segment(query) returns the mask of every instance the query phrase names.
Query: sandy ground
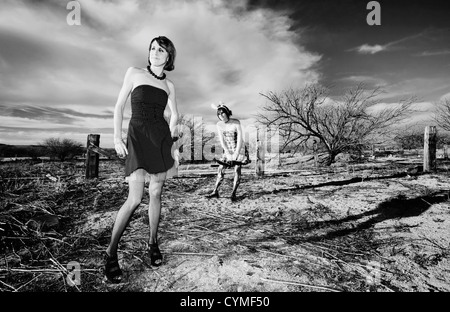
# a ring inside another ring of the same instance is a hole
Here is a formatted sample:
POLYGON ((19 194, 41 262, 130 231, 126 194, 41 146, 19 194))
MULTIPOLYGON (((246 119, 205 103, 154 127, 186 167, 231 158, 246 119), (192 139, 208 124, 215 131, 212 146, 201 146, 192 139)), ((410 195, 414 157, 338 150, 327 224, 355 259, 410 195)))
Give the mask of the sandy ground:
MULTIPOLYGON (((258 179, 251 169, 245 170, 236 203, 230 200, 233 172, 229 169, 218 199, 205 199, 215 183, 214 175, 192 176, 194 170, 181 172, 179 178, 167 181, 163 198, 163 210, 160 228, 160 246, 164 255, 164 265, 157 268, 148 267, 149 261, 145 254, 148 220, 145 199, 137 211, 121 243, 121 264, 126 273, 126 283, 113 289, 160 292, 197 291, 234 292, 238 291, 289 292, 330 291, 450 291, 449 227, 450 223, 450 183, 447 172, 428 174, 403 174, 407 167, 384 170, 382 165, 336 166, 320 172, 315 170, 273 171, 258 179)), ((112 206, 91 216, 84 222, 84 231, 92 232, 97 229, 101 233, 111 226, 115 213, 112 206)))
MULTIPOLYGON (((316 169, 312 166, 301 166, 296 162, 277 170, 268 166, 265 177, 256 177, 252 167, 245 168, 236 203, 230 200, 233 172, 228 171, 218 199, 204 198, 213 188, 215 180, 214 169, 208 165, 181 167, 179 177, 167 181, 164 187, 159 239, 165 263, 159 267, 152 267, 146 254, 148 234, 147 193, 133 216, 119 246, 120 264, 124 272, 124 283, 117 285, 102 284, 102 254, 108 243, 113 222, 118 209, 127 196, 127 186, 121 176, 121 169, 104 161, 100 170, 100 177, 87 183, 80 177, 65 185, 61 182, 45 182, 65 190, 59 205, 47 203, 41 194, 21 203, 11 194, 6 194, 10 203, 4 207, 46 207, 47 211, 65 208, 64 230, 57 230, 58 240, 70 243, 72 250, 54 258, 63 263, 76 260, 81 266, 80 291, 197 292, 329 292, 340 291, 417 292, 450 291, 450 192, 449 171, 445 168, 433 173, 422 174, 413 164, 385 159, 363 164, 337 164, 329 168, 316 169)), ((5 283, 17 289, 27 282, 23 278, 14 285, 14 276, 0 275, 5 283)), ((39 290, 39 278, 33 275, 34 280, 21 289, 39 290)), ((77 291, 63 284, 60 279, 54 282, 57 291, 77 291)), ((29 269, 23 257, 16 266, 29 269)), ((10 262, 0 264, 4 268, 14 266, 10 262)))

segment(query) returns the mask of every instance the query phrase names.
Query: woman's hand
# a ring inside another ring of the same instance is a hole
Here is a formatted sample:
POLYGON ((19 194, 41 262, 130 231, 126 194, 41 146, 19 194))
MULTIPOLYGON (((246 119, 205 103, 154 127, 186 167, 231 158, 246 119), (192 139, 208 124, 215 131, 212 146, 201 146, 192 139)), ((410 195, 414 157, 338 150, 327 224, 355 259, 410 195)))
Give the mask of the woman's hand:
POLYGON ((114 146, 117 154, 119 158, 123 158, 127 156, 128 155, 128 151, 125 144, 124 144, 122 140, 117 140, 116 142, 115 140, 114 146))
POLYGON ((233 155, 229 154, 231 153, 225 152, 224 156, 225 156, 226 161, 232 161, 233 159, 233 155))
POLYGON ((179 140, 180 138, 177 130, 171 129, 170 133, 171 135, 172 141, 173 143, 179 140))

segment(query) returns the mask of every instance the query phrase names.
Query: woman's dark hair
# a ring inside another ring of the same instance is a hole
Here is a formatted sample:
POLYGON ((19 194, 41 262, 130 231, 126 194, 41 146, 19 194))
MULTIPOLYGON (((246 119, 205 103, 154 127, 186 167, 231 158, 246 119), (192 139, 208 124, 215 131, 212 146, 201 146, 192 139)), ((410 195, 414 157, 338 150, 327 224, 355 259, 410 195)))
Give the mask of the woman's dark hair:
MULTIPOLYGON (((164 70, 171 71, 175 68, 174 64, 175 62, 176 54, 176 50, 174 45, 171 40, 164 36, 160 36, 152 39, 149 46, 149 52, 154 41, 157 41, 158 44, 168 52, 169 56, 168 60, 164 67, 164 70)), ((149 58, 148 61, 149 65, 151 65, 149 58)))
POLYGON ((222 112, 224 112, 227 116, 229 119, 232 114, 232 111, 227 107, 224 105, 219 105, 217 109, 217 114, 218 118, 220 114, 222 112))

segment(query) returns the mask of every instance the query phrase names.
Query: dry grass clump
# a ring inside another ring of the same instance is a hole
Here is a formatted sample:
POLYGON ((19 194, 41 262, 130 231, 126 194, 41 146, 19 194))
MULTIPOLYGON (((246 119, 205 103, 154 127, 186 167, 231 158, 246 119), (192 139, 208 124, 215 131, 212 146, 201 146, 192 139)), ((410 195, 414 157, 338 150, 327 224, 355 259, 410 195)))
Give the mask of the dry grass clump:
POLYGON ((19 163, 1 164, 1 189, 2 197, 0 203, 0 255, 0 289, 7 291, 62 291, 93 290, 98 283, 100 250, 104 250, 104 236, 93 236, 88 233, 78 233, 77 228, 91 211, 103 208, 107 202, 123 196, 122 188, 104 187, 116 183, 102 179, 84 180, 84 165, 80 163, 44 163, 23 162, 19 163), (74 260, 82 264, 84 280, 81 286, 69 287, 66 278, 69 272, 67 264, 74 260))

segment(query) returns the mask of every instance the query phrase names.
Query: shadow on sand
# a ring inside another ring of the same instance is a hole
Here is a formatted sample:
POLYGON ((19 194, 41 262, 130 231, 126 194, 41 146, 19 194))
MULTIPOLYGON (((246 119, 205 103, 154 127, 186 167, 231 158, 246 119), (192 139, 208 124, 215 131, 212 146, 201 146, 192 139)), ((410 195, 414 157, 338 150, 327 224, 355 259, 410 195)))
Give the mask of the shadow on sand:
POLYGON ((315 241, 332 239, 370 228, 376 224, 391 219, 398 219, 419 216, 429 209, 434 204, 441 203, 449 200, 449 191, 440 191, 427 195, 409 199, 401 195, 381 203, 375 209, 359 214, 340 219, 309 223, 308 230, 319 229, 326 227, 344 227, 348 223, 352 223, 354 226, 350 228, 332 230, 322 235, 309 237, 304 240, 307 241, 315 241), (366 217, 372 217, 367 220, 359 223, 354 222, 366 217))
POLYGON ((343 186, 367 181, 380 180, 392 179, 406 177, 415 177, 426 174, 422 172, 411 173, 405 172, 385 176, 371 177, 356 177, 349 179, 344 180, 332 181, 308 185, 294 185, 293 187, 277 189, 276 190, 255 192, 247 195, 250 198, 256 198, 265 195, 271 194, 275 194, 294 191, 295 192, 304 190, 330 186, 343 186))

